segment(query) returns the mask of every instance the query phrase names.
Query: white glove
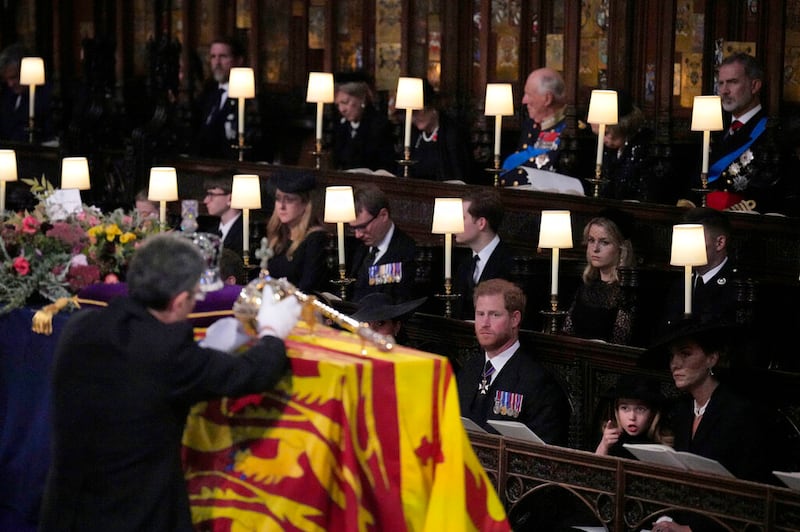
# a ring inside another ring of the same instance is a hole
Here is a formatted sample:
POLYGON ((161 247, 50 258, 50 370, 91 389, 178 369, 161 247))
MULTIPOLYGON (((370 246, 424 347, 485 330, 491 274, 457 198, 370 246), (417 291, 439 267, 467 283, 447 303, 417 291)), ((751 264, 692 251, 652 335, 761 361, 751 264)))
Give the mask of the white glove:
POLYGON ((200 341, 200 346, 202 347, 215 349, 232 353, 251 339, 246 333, 240 321, 233 317, 227 317, 218 320, 208 327, 205 338, 200 341))
POLYGON ((267 284, 264 288, 262 294, 262 303, 257 315, 258 333, 260 338, 266 335, 274 336, 284 340, 288 335, 299 319, 302 306, 296 297, 292 296, 286 297, 277 302, 271 285, 267 284))

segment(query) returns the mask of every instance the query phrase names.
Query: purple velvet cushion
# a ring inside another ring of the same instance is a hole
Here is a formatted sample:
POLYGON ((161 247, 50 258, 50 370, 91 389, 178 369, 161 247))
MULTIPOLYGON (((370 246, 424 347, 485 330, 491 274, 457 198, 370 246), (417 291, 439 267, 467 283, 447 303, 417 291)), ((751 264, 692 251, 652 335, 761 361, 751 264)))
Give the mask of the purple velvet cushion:
MULTIPOLYGON (((193 312, 189 317, 194 327, 207 327, 221 317, 232 316, 232 308, 243 287, 239 285, 226 285, 218 291, 206 293, 204 301, 198 301, 193 312)), ((123 283, 109 284, 95 283, 80 291, 78 295, 82 307, 93 306, 102 306, 116 297, 127 295, 127 285, 123 283)))

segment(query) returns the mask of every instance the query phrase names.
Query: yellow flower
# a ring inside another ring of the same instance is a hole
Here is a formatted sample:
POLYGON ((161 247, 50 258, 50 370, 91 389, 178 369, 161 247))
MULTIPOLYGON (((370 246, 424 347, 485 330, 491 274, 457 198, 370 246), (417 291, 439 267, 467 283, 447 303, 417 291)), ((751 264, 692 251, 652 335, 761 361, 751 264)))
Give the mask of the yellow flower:
POLYGON ((136 234, 135 234, 131 232, 125 232, 127 233, 123 233, 120 237, 120 243, 125 244, 132 241, 136 240, 137 238, 136 234))
POLYGON ((115 224, 110 224, 106 225, 105 229, 106 233, 106 241, 113 242, 117 236, 122 234, 122 232, 118 225, 114 223, 115 224))

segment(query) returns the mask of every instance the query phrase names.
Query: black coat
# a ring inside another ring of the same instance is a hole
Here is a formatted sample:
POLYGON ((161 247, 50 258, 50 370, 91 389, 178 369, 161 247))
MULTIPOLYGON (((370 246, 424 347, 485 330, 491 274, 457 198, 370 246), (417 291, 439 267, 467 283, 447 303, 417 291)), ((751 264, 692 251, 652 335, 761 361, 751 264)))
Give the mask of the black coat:
POLYGON ((472 166, 468 142, 460 132, 457 123, 446 115, 440 113, 439 129, 432 140, 425 141, 421 132, 414 127, 411 139, 411 159, 417 162, 409 167, 409 176, 436 181, 455 180, 470 182, 470 172, 472 166))
POLYGON ((236 252, 239 256, 243 256, 243 216, 239 215, 228 232, 223 242, 223 247, 236 252))
POLYGON ((192 531, 191 517, 180 453, 184 426, 190 407, 197 402, 221 396, 235 396, 266 391, 275 385, 289 366, 282 341, 268 336, 244 353, 237 356, 197 346, 190 322, 166 324, 156 319, 145 308, 127 297, 112 301, 106 309, 81 311, 72 317, 63 330, 55 355, 52 390, 53 457, 43 502, 40 523, 41 531, 192 531))
POLYGON ((348 276, 357 280, 351 285, 352 291, 351 301, 356 302, 366 295, 373 292, 381 292, 388 293, 393 300, 397 302, 411 299, 415 297, 416 259, 416 243, 412 238, 395 226, 392 238, 386 251, 377 261, 377 266, 398 263, 402 264, 402 277, 399 281, 382 284, 370 284, 369 271, 365 263, 369 252, 368 246, 360 244, 354 253, 350 271, 348 276))
POLYGON ((773 481, 769 465, 770 457, 767 425, 770 418, 762 414, 748 401, 735 393, 722 382, 714 392, 693 438, 692 427, 694 419, 693 401, 691 397, 681 398, 671 411, 669 422, 675 436, 674 448, 678 451, 686 451, 719 461, 724 466, 737 478, 764 482, 773 481))
POLYGON ((469 358, 457 374, 457 382, 461 415, 469 418, 489 432, 496 433, 495 429, 486 423, 488 419, 515 421, 523 423, 548 444, 567 446, 571 408, 565 391, 548 369, 535 360, 533 356, 520 348, 509 360, 497 375, 485 395, 479 393, 478 388, 483 370, 485 358, 482 352, 469 358), (496 391, 504 391, 523 395, 521 412, 518 417, 493 412, 496 391))
POLYGON ((219 106, 220 96, 218 84, 214 82, 206 85, 200 98, 198 106, 195 111, 195 135, 192 148, 193 154, 201 157, 233 159, 238 158, 238 151, 231 147, 237 143, 238 119, 238 99, 228 97, 222 107, 219 106))
MULTIPOLYGON (((454 315, 463 319, 474 319, 474 312, 473 295, 475 284, 472 278, 472 252, 458 265, 453 283, 454 293, 461 295, 454 315)), ((513 254, 511 249, 505 242, 501 240, 488 259, 479 279, 479 282, 497 278, 501 278, 513 282, 511 276, 513 265, 513 254)))
MULTIPOLYGON (((692 301, 692 313, 702 321, 715 321, 722 320, 730 324, 736 323, 738 303, 737 296, 739 273, 733 260, 730 256, 724 266, 707 282, 700 286, 693 286, 692 301)), ((667 324, 682 319, 684 311, 684 280, 682 276, 671 284, 667 297, 665 310, 660 325, 663 329, 667 324)))
POLYGON ((270 259, 268 263, 268 269, 272 277, 277 278, 285 277, 300 290, 308 293, 313 292, 321 292, 330 290, 331 273, 327 264, 327 258, 328 232, 321 230, 310 232, 294 252, 290 261, 284 252, 279 254, 270 259))
POLYGON ((333 164, 336 169, 343 170, 358 168, 367 168, 371 170, 383 169, 395 173, 398 158, 394 150, 394 136, 392 126, 386 117, 373 107, 367 106, 363 113, 359 126, 356 130, 352 130, 350 122, 341 120, 335 123, 333 135, 333 164))

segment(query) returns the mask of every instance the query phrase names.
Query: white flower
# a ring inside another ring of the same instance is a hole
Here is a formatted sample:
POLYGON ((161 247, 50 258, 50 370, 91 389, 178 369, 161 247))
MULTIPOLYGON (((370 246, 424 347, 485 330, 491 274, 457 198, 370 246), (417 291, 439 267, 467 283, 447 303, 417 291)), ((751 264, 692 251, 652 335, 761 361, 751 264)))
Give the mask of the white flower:
POLYGON ((70 261, 70 267, 75 266, 88 266, 88 260, 85 254, 81 253, 73 256, 70 261))

